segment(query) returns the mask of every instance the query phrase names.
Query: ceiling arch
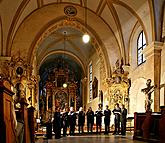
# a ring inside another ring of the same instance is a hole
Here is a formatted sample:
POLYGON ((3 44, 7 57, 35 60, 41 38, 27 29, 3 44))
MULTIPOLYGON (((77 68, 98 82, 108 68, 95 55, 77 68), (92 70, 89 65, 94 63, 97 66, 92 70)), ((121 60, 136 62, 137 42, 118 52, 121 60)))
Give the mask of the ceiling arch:
MULTIPOLYGON (((83 75, 86 76, 87 76, 86 73, 86 68, 87 68, 85 64, 84 66, 84 63, 80 60, 82 59, 78 59, 80 58, 75 55, 75 54, 65 51, 65 59, 67 56, 67 59, 71 59, 71 60, 76 62, 79 67, 81 67, 83 72, 83 75)), ((51 52, 46 54, 38 64, 37 69, 38 67, 38 71, 40 69, 42 65, 46 62, 48 58, 51 59, 48 57, 54 56, 54 54, 56 58, 58 55, 63 55, 64 51, 60 50, 55 50, 57 51, 53 51, 51 52)))
POLYGON ((67 70, 69 75, 71 75, 68 77, 73 77, 75 81, 79 81, 80 82, 82 78, 84 78, 86 75, 83 70, 81 66, 77 63, 77 61, 71 57, 69 57, 66 53, 65 58, 63 55, 55 53, 57 54, 54 54, 54 53, 49 55, 48 55, 39 68, 39 74, 41 78, 42 81, 44 82, 48 80, 48 75, 52 73, 56 69, 60 70, 59 69, 61 68, 67 70))
MULTIPOLYGON (((35 26, 36 26, 35 24, 33 25, 32 23, 28 25, 27 25, 26 24, 26 22, 28 23, 29 22, 31 18, 28 17, 22 24, 19 29, 20 29, 20 31, 18 29, 17 33, 18 35, 20 34, 21 36, 23 32, 24 33, 28 32, 28 35, 30 30, 31 32, 31 29, 30 28, 25 31, 25 29, 23 29, 25 26, 26 25, 26 26, 26 27, 30 27, 30 26, 31 25, 35 26), (20 32, 22 30, 24 31, 20 32)), ((101 31, 103 32, 96 32, 98 31, 94 32, 97 33, 102 34, 103 39, 105 36, 106 38, 109 37, 105 34, 104 35, 101 33, 105 33, 105 32, 101 31)), ((29 38, 38 36, 35 34, 36 35, 32 36, 29 35, 28 39, 26 40, 29 41, 29 38)), ((105 28, 106 25, 105 24, 102 25, 105 25, 105 26, 103 26, 103 29, 105 29, 105 31, 107 31, 106 29, 108 28, 109 27, 105 28)), ((19 43, 19 46, 14 45, 13 49, 14 47, 18 47, 16 49, 17 52, 17 50, 20 45, 19 43)), ((33 44, 32 42, 32 45, 36 45, 34 43, 38 40, 36 39, 35 39, 33 44)), ((105 48, 104 50, 104 54, 105 54, 107 53, 105 48)), ((112 33, 109 28, 108 31, 111 32, 106 34, 108 34, 112 33)), ((35 33, 33 33, 36 29, 33 28, 34 31, 32 31, 33 35, 35 33)), ((40 31, 38 35, 40 35, 43 33, 41 32, 40 31)), ((104 48, 103 44, 104 45, 103 43, 101 46, 101 48, 104 48)), ((107 70, 109 73, 110 68, 108 68, 107 70)), ((27 55, 31 55, 31 53, 27 53, 27 55)), ((31 19, 35 20, 33 19, 37 20, 32 16, 33 18, 31 19)), ((24 45, 20 46, 22 47, 26 47, 24 45)), ((54 6, 50 5, 48 6, 52 7, 54 6)), ((16 40, 17 36, 16 34, 15 38, 16 40)), ((104 60, 107 59, 109 58, 104 58, 104 60)), ((20 44, 25 44, 26 43, 22 43, 20 44)), ((105 65, 109 65, 111 64, 107 64, 105 65)), ((40 30, 43 28, 38 29, 40 30)), ((98 30, 100 29, 95 28, 98 30)), ((82 12, 84 11, 82 10, 81 10, 82 12)), ((43 17, 45 16, 43 15, 42 15, 43 17)), ((83 19, 83 18, 84 17, 80 18, 83 19)), ((48 28, 50 26, 49 24, 48 28)), ((100 35, 97 36, 100 37, 100 35)), ((102 39, 99 40, 102 41, 102 39)), ((32 47, 30 46, 28 46, 28 47, 32 47)), ((105 56, 108 57, 110 56, 105 56)), ((37 11, 35 12, 37 13, 37 11)), ((37 16, 37 14, 35 15, 37 16)), ((38 26, 37 24, 37 26, 37 28, 38 26)), ((94 35, 96 35, 95 33, 94 35)), ((20 37, 19 35, 18 37, 20 37)), ((113 35, 112 37, 114 37, 113 35)), ((115 41, 114 39, 113 41, 115 41)), ((118 47, 117 45, 116 47, 118 47)), ((29 48, 25 48, 27 49, 29 48)), ((14 49, 13 51, 15 51, 14 49)), ((100 21, 101 23, 101 20, 100 21)), ((89 26, 88 27, 89 29, 89 26)), ((26 46, 27 47, 27 44, 26 46)), ((25 51, 24 52, 25 54, 25 51)))
MULTIPOLYGON (((123 25, 124 23, 120 20, 121 16, 118 8, 117 10, 115 5, 126 8, 121 10, 123 14, 124 13, 131 13, 135 19, 134 23, 135 25, 138 20, 144 30, 147 39, 151 36, 146 29, 144 21, 141 16, 138 12, 139 8, 145 3, 147 6, 147 2, 144 0, 137 2, 136 3, 128 0, 99 0, 96 2, 92 1, 88 1, 88 27, 87 27, 91 34, 96 35, 95 39, 100 44, 98 44, 103 54, 103 58, 105 62, 108 66, 106 70, 110 73, 111 66, 114 66, 114 61, 118 58, 123 58, 127 65, 129 60, 128 54, 129 48, 126 44, 130 38, 128 36, 126 43, 123 38, 131 34, 123 34, 123 25), (109 17, 105 16, 107 10, 109 10, 113 16, 112 19, 108 20, 109 17), (112 25, 111 21, 115 21, 115 29, 110 25, 112 25)), ((30 56, 27 58, 31 59, 31 53, 33 53, 33 49, 30 50, 30 52, 28 51, 29 47, 34 47, 36 43, 43 33, 44 29, 49 26, 53 25, 53 21, 56 22, 65 17, 63 10, 64 6, 68 5, 72 5, 76 7, 78 11, 75 19, 83 26, 84 20, 84 0, 76 1, 72 1, 65 0, 48 2, 44 0, 39 1, 37 0, 37 5, 36 9, 27 10, 27 7, 33 4, 29 2, 32 0, 25 1, 24 0, 18 8, 14 19, 13 20, 8 37, 9 37, 7 43, 12 43, 12 47, 8 46, 7 53, 8 56, 15 55, 14 50, 18 51, 17 47, 23 47, 24 54, 30 56), (22 34, 26 34, 27 32, 30 38, 28 38, 22 34), (23 21, 20 23, 19 19, 20 17, 23 21), (40 25, 35 25, 38 23, 43 23, 40 25), (21 40, 26 42, 22 43, 20 42, 21 40), (28 11, 26 15, 24 11, 28 11), (38 18, 42 19, 39 22, 38 18), (17 30, 11 27, 18 28, 17 30), (26 27, 27 30, 22 29, 26 27), (21 34, 22 38, 19 38, 21 34), (22 9, 20 8, 22 4, 22 9), (30 27, 29 30, 27 27, 30 27), (51 24, 48 22, 52 22, 51 24)))
POLYGON ((0 46, 1 48, 0 55, 3 55, 3 30, 1 17, 0 15, 0 41, 1 45, 0 46))

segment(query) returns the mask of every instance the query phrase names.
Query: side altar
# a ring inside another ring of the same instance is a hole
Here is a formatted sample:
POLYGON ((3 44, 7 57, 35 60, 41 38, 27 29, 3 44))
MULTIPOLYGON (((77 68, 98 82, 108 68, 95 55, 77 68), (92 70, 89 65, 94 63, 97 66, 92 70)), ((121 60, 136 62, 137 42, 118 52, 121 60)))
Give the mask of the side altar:
POLYGON ((130 79, 128 79, 128 74, 130 74, 126 71, 124 71, 123 66, 123 60, 120 61, 118 60, 117 59, 114 70, 110 79, 109 77, 106 81, 106 82, 108 86, 108 100, 107 98, 109 105, 110 109, 114 109, 115 104, 118 103, 121 105, 122 104, 124 104, 126 109, 128 110, 129 108, 129 93, 130 83, 130 79))

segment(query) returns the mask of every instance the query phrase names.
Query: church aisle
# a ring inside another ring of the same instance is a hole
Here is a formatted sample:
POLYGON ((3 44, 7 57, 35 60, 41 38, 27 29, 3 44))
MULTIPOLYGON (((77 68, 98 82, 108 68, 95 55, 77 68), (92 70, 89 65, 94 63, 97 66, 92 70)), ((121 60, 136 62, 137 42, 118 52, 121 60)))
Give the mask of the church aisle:
POLYGON ((63 137, 60 139, 54 139, 54 136, 53 139, 48 139, 50 140, 43 139, 41 138, 36 141, 36 143, 57 143, 55 142, 60 143, 74 143, 72 142, 77 143, 109 143, 107 142, 112 143, 144 143, 141 141, 136 141, 132 139, 132 135, 128 134, 125 136, 115 135, 117 136, 111 135, 113 134, 107 135, 103 135, 104 134, 100 135, 91 135, 73 136, 63 137))

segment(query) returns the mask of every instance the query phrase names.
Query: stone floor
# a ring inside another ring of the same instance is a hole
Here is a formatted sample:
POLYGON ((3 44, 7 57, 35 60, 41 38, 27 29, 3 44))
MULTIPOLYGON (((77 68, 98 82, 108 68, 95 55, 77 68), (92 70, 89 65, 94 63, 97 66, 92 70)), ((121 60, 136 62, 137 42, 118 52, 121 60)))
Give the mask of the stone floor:
POLYGON ((115 136, 111 134, 109 135, 103 135, 105 134, 97 135, 88 135, 72 136, 63 137, 60 139, 54 139, 54 136, 53 139, 47 140, 42 137, 38 138, 36 141, 36 143, 144 143, 141 141, 136 141, 132 139, 132 133, 127 133, 127 135, 126 136, 116 135, 115 136))

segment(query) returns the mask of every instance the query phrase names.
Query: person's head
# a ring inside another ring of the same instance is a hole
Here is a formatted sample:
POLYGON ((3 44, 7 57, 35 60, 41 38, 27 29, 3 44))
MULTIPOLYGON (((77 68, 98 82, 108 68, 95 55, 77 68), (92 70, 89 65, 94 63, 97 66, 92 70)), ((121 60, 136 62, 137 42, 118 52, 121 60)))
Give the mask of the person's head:
POLYGON ((106 109, 110 108, 108 107, 110 106, 106 105, 106 109))
POLYGON ((83 108, 81 107, 80 106, 79 111, 83 111, 83 108))
POLYGON ((58 105, 55 109, 56 112, 60 112, 60 107, 58 105))
POLYGON ((67 112, 69 112, 69 107, 66 107, 65 110, 67 112))
POLYGON ((92 108, 90 107, 89 106, 88 111, 92 111, 92 108))
POLYGON ((98 104, 98 109, 102 109, 102 104, 98 104))
POLYGON ((147 81, 146 85, 149 86, 151 85, 151 79, 147 79, 147 81))
POLYGON ((116 102, 115 108, 119 108, 119 104, 117 103, 116 102))
POLYGON ((122 103, 121 108, 124 109, 125 107, 124 103, 123 105, 122 103))
POLYGON ((74 108, 72 107, 70 107, 70 111, 74 111, 74 108))

